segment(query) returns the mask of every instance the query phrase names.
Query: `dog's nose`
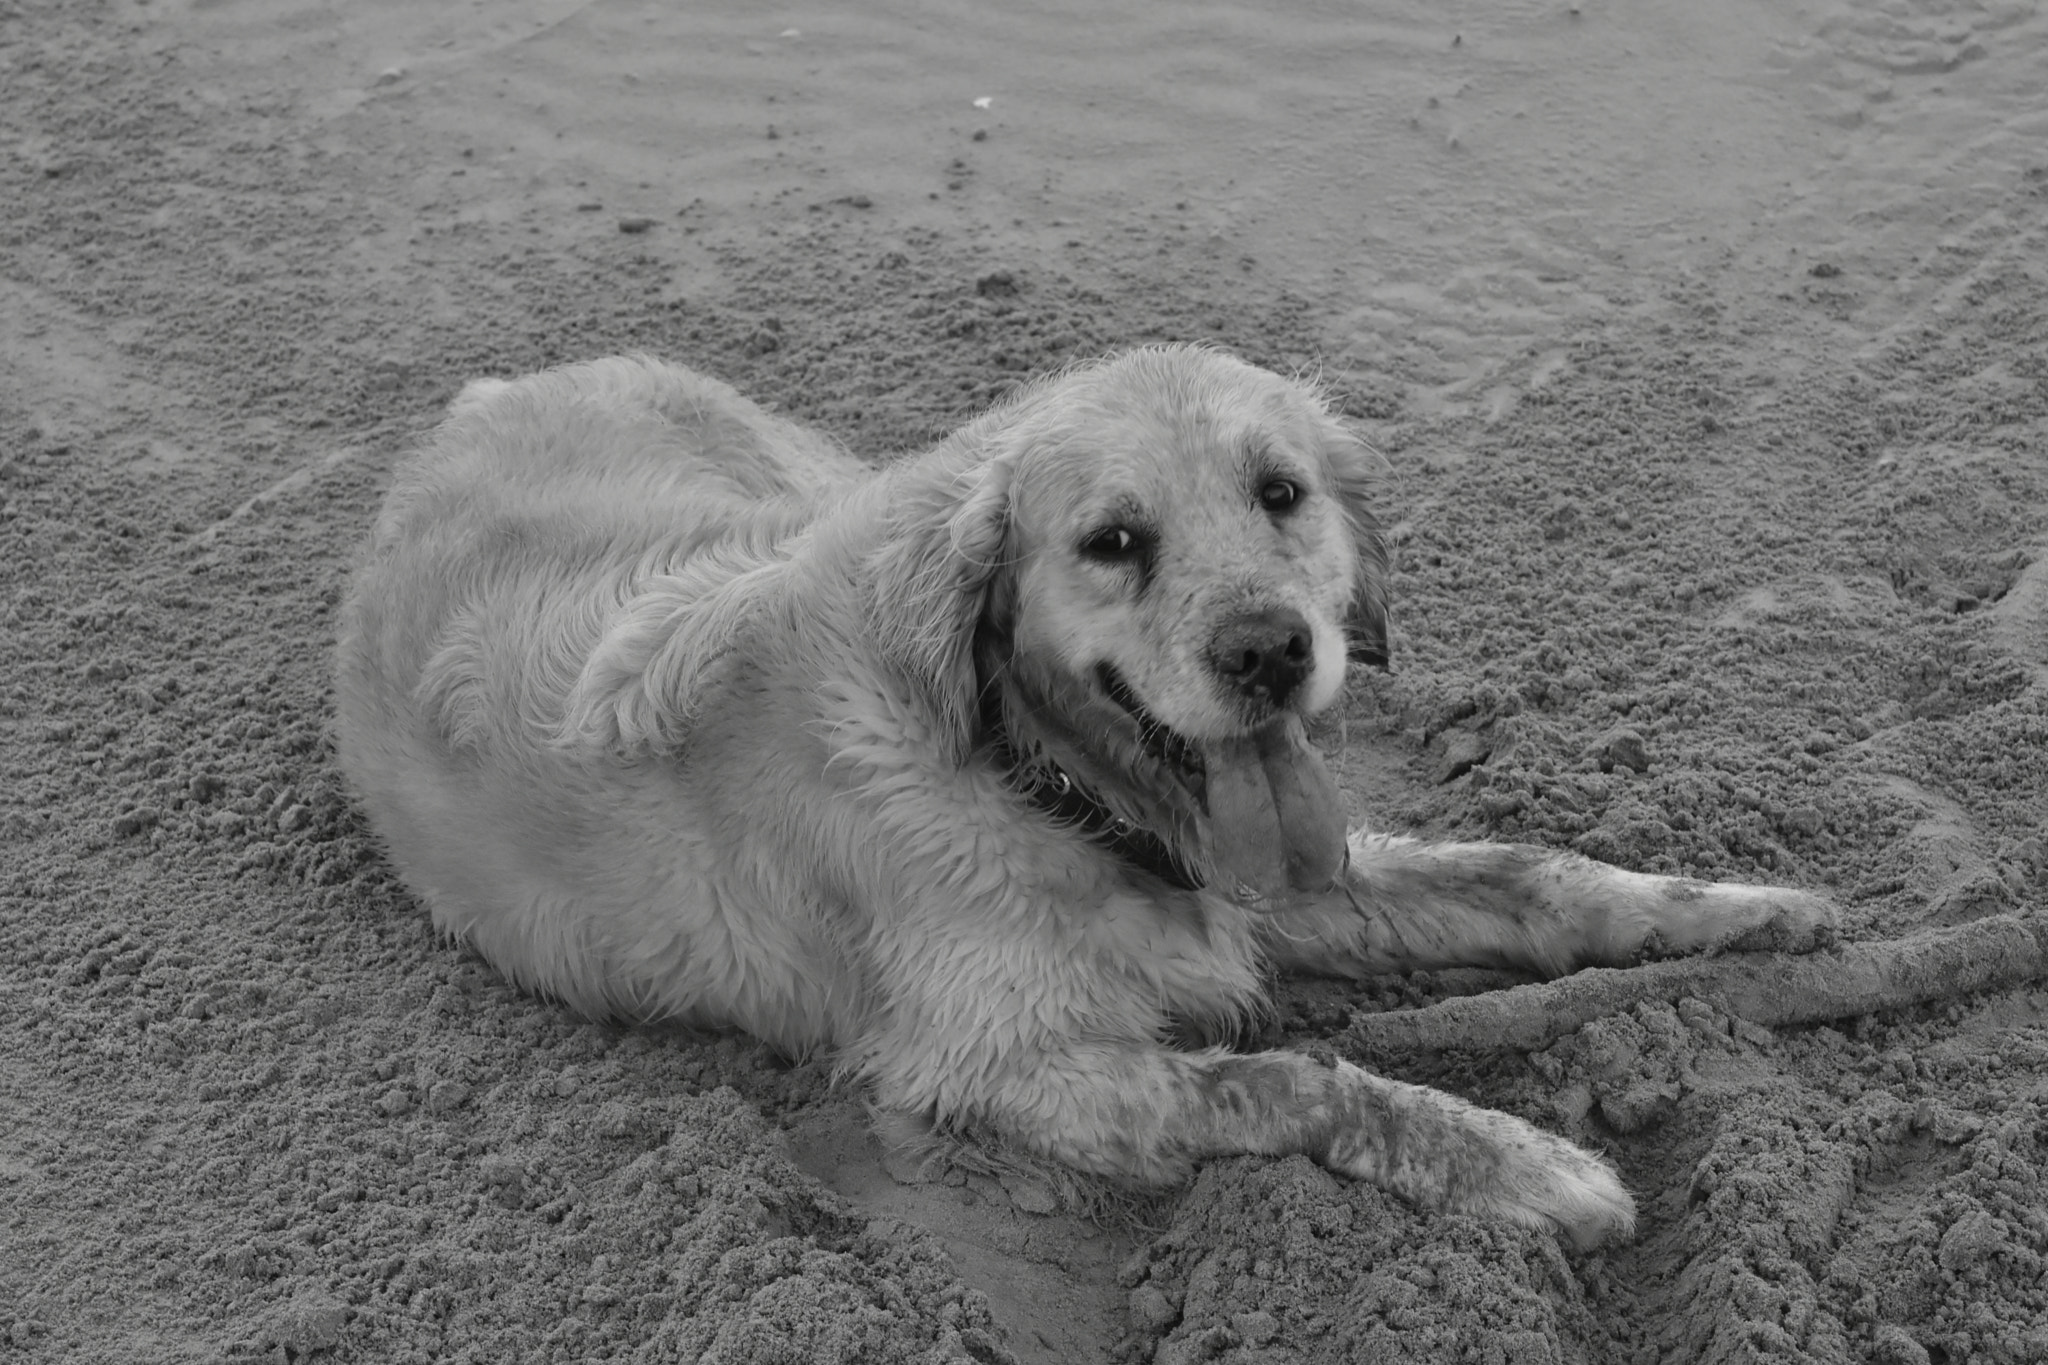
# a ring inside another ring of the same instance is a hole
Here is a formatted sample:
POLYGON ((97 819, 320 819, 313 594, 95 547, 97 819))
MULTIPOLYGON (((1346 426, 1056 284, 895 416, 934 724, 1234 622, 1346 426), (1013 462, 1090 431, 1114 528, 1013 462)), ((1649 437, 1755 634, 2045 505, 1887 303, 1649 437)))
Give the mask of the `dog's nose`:
POLYGON ((1301 613, 1285 608, 1262 612, 1240 614, 1225 621, 1211 638, 1208 661, 1218 676, 1242 693, 1269 701, 1273 705, 1283 705, 1308 676, 1314 665, 1313 631, 1301 613))

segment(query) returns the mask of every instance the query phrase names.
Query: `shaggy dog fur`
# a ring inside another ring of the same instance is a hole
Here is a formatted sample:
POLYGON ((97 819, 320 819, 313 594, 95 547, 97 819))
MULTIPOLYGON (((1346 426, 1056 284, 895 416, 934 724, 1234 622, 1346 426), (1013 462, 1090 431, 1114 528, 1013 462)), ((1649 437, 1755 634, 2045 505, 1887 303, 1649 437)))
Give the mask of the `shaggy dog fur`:
POLYGON ((1480 963, 1551 973, 1724 945, 1753 930, 1808 946, 1832 923, 1827 902, 1804 892, 1642 876, 1549 850, 1351 833, 1346 864, 1327 887, 1262 901, 1211 857, 1201 755, 1338 698, 1348 659, 1384 652, 1385 558, 1369 505, 1376 459, 1308 387, 1203 348, 1133 351, 1041 381, 925 452, 877 471, 711 379, 643 357, 610 359, 466 388, 425 449, 401 468, 347 602, 338 678, 340 760, 398 868, 436 920, 511 977, 588 1013, 740 1027, 793 1054, 824 1052, 866 1079, 881 1107, 992 1127, 1027 1148, 1092 1172, 1160 1184, 1221 1153, 1298 1153, 1432 1207, 1494 1214, 1591 1243, 1632 1229, 1632 1201, 1606 1162, 1519 1120, 1322 1055, 1169 1047, 1176 1021, 1226 1026, 1258 1005, 1267 968, 1347 975, 1480 963))

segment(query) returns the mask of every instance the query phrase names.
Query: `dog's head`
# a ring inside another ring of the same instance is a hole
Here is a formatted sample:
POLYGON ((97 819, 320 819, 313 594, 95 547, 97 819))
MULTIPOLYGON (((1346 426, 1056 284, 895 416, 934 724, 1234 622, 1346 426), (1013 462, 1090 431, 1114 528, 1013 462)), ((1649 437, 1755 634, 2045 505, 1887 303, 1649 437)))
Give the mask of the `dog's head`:
POLYGON ((1330 412, 1314 389, 1207 349, 1163 346, 1128 353, 1045 381, 954 438, 962 461, 925 510, 924 553, 876 581, 883 602, 893 593, 907 613, 890 634, 913 651, 951 724, 971 736, 993 697, 1012 745, 1047 759, 1097 791, 1120 814, 1174 836, 1206 809, 1203 756, 1297 715, 1315 714, 1340 696, 1348 658, 1386 659, 1386 556, 1368 501, 1379 459, 1330 412), (938 576, 950 576, 952 594, 931 591, 938 576))

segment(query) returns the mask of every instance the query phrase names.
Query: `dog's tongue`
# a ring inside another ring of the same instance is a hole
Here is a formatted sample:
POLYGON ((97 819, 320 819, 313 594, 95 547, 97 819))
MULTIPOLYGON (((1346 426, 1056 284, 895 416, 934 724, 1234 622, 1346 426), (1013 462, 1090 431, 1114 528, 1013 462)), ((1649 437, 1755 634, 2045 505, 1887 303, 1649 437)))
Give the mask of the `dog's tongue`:
POLYGON ((1319 752, 1308 741, 1300 718, 1290 714, 1253 735, 1210 745, 1205 753, 1211 856, 1221 887, 1234 890, 1233 881, 1264 899, 1286 898, 1290 893, 1320 891, 1333 885, 1347 859, 1344 816, 1338 790, 1319 752))

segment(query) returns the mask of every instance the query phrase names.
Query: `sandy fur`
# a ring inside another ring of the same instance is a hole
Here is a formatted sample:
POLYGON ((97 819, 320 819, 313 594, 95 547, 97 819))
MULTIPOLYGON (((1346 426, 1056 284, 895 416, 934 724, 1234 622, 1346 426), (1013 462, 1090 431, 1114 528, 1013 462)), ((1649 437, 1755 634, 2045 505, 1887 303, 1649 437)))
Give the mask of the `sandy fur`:
POLYGON ((1812 939, 1832 920, 1826 902, 1802 893, 1670 882, 1539 850, 1351 835, 1347 883, 1274 915, 1157 879, 1031 804, 989 747, 983 696, 1082 696, 1062 732, 1095 737, 1080 760, 1113 809, 1143 810, 1159 778, 1100 701, 1096 666, 1113 665, 1157 719, 1197 741, 1240 734, 1272 714, 1219 684, 1203 653, 1216 621, 1244 611, 1297 611, 1314 632, 1313 667, 1291 707, 1313 712, 1341 694, 1347 639, 1384 630, 1385 562, 1369 507, 1375 460, 1307 387, 1202 349, 1153 347, 1049 378, 925 452, 872 473, 824 438, 763 411, 721 383, 645 358, 612 359, 466 389, 429 443, 398 475, 347 603, 338 674, 340 758, 395 863, 436 920, 514 978, 589 1013, 736 1025, 794 1053, 827 1051, 867 1080, 881 1106, 994 1128, 1026 1147, 1089 1170, 1157 1184, 1223 1152, 1299 1152, 1433 1206, 1494 1213, 1592 1242, 1632 1228, 1630 1199, 1607 1164, 1514 1118, 1298 1053, 1175 1052, 1159 1042, 1171 1018, 1230 1019, 1256 1004, 1267 964, 1343 974, 1481 961, 1559 972, 1666 948, 1713 947, 1766 923, 1812 939), (1107 519, 1143 526, 1153 547, 1142 566, 1101 564, 1075 548, 1107 519), (1255 490, 1276 476, 1297 482, 1304 500, 1283 518, 1259 510, 1255 490))

